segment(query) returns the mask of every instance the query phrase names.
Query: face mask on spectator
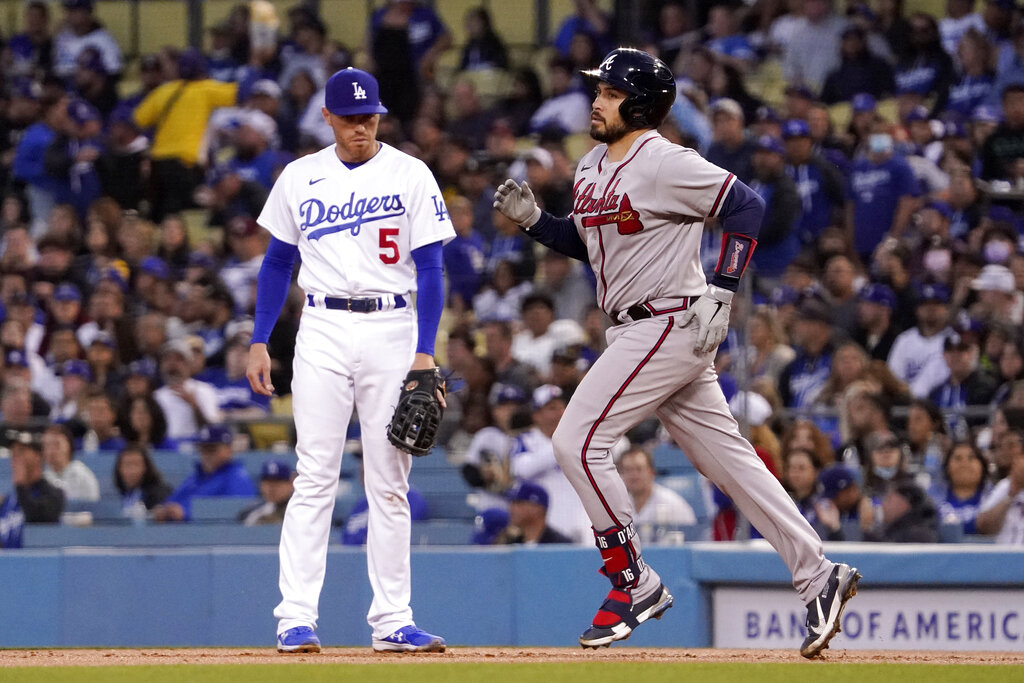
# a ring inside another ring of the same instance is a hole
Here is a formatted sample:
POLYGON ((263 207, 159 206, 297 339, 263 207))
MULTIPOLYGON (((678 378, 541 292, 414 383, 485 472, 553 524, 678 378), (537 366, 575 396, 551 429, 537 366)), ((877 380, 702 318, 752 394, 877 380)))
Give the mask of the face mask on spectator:
POLYGON ((893 144, 892 137, 887 134, 881 133, 879 134, 873 134, 869 137, 868 142, 869 152, 876 154, 884 154, 890 152, 893 144))
POLYGON ((1002 240, 994 240, 985 244, 983 248, 983 255, 987 263, 1005 263, 1008 259, 1012 252, 1012 248, 1010 244, 1002 240))
POLYGON ((887 481, 893 479, 899 469, 898 465, 889 467, 883 467, 873 464, 872 469, 875 475, 882 479, 887 481))
POLYGON ((951 255, 949 251, 944 249, 934 249, 925 253, 923 263, 925 269, 934 275, 945 275, 949 271, 951 264, 951 255))

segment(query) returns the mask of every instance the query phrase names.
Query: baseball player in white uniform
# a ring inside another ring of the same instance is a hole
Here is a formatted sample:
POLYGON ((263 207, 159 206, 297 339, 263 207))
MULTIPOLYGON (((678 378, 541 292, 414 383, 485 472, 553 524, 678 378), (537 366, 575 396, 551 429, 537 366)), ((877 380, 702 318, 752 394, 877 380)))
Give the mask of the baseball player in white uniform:
POLYGON ((295 256, 302 256, 298 282, 307 297, 296 342, 292 389, 298 460, 295 490, 285 515, 280 546, 280 587, 283 599, 273 612, 279 621, 277 647, 280 652, 319 652, 318 603, 325 573, 328 539, 346 432, 354 405, 361 423, 366 492, 369 503, 367 548, 368 570, 374 596, 368 615, 374 651, 445 651, 445 640, 415 627, 410 606, 410 511, 407 496, 411 457, 390 445, 386 432, 407 371, 432 368, 435 336, 443 305, 442 244, 455 236, 437 183, 424 163, 376 140, 379 115, 388 111, 380 104, 378 83, 370 74, 350 67, 333 75, 327 84, 323 118, 334 132, 335 144, 288 164, 274 184, 258 222, 273 235, 258 280, 255 327, 246 373, 254 390, 267 396, 273 392, 267 341, 286 297, 295 256), (415 314, 410 292, 418 291, 415 314))
POLYGON ((541 243, 579 260, 589 260, 597 277, 597 300, 616 325, 608 331, 608 347, 591 368, 570 401, 553 439, 556 458, 587 509, 612 590, 579 640, 582 646, 595 648, 627 637, 640 622, 661 616, 674 600, 656 572, 645 564, 633 525, 634 508, 609 451, 626 431, 654 412, 697 469, 725 491, 783 558, 792 573, 795 587, 808 608, 807 637, 800 651, 806 658, 816 656, 839 630, 841 607, 856 592, 857 570, 825 559, 820 539, 738 430, 713 370, 714 351, 727 334, 731 300, 753 250, 764 210, 763 200, 730 173, 704 160, 694 151, 670 143, 655 131, 670 109, 676 92, 673 76, 664 63, 641 51, 621 48, 611 52, 597 69, 582 74, 595 91, 590 134, 601 143, 579 161, 575 179, 573 211, 568 219, 557 218, 539 210, 528 185, 508 180, 496 190, 494 205, 541 243), (699 262, 700 242, 707 218, 718 218, 723 230, 723 249, 709 285, 699 262))

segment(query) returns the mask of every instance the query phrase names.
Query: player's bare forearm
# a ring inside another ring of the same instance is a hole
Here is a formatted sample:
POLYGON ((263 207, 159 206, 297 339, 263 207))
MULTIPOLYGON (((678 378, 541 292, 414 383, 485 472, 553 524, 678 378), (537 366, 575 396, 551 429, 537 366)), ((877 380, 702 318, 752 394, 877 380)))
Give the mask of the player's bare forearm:
POLYGON ((254 343, 250 346, 246 372, 246 376, 253 391, 263 396, 272 396, 274 391, 270 376, 271 362, 266 343, 254 343))
POLYGON ((416 353, 411 368, 413 370, 417 370, 430 369, 436 367, 436 364, 432 355, 422 353, 416 353))

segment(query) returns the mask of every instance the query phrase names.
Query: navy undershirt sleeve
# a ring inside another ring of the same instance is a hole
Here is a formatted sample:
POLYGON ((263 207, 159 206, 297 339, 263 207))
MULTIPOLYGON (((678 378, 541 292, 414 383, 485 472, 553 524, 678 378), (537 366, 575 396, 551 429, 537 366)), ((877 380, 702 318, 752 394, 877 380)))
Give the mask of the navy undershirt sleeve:
POLYGON ((521 228, 530 237, 553 250, 569 257, 585 262, 589 262, 589 258, 586 245, 580 236, 572 220, 568 218, 557 218, 543 210, 540 219, 528 230, 521 228))
POLYGON ((298 247, 272 237, 258 274, 254 327, 252 343, 267 343, 285 302, 290 287, 292 271, 298 252, 298 247))
POLYGON ((765 202, 757 193, 737 179, 725 199, 719 214, 723 229, 723 246, 722 255, 711 280, 711 284, 733 291, 738 289, 739 279, 749 261, 755 247, 765 210, 765 202))
POLYGON ((444 304, 444 291, 442 257, 442 243, 437 241, 412 250, 411 255, 417 269, 417 314, 418 336, 416 352, 430 355, 434 354, 435 340, 444 304))

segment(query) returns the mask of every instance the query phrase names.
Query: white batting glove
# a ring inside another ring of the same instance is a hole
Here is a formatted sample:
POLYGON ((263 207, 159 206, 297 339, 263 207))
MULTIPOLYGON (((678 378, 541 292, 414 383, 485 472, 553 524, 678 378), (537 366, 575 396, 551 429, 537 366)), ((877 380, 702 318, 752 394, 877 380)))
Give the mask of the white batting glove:
POLYGON ((537 223, 541 216, 541 211, 536 202, 534 194, 525 180, 521 187, 512 179, 507 179, 504 183, 498 186, 494 195, 493 207, 510 219, 527 229, 537 223))
POLYGON ((696 343, 694 349, 696 353, 702 354, 714 351, 727 337, 733 292, 710 284, 705 293, 696 300, 682 315, 679 323, 681 327, 685 327, 695 320, 697 325, 696 343))

